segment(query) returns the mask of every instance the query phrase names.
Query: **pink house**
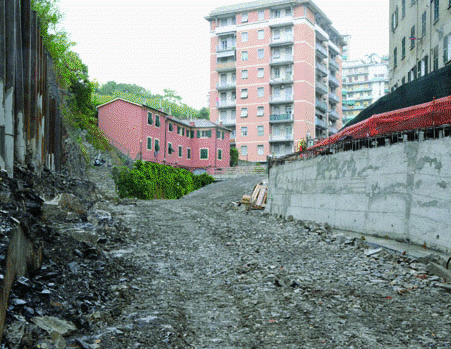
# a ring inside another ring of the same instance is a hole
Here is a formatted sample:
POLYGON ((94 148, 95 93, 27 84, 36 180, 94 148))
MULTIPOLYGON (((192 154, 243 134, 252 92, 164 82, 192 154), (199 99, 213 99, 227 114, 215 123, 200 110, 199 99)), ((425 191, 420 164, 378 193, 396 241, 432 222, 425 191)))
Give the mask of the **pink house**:
POLYGON ((154 162, 187 169, 191 171, 198 169, 203 169, 212 174, 215 169, 229 167, 230 157, 230 130, 222 126, 203 119, 189 120, 179 120, 161 111, 142 104, 131 102, 121 98, 117 98, 97 107, 99 127, 113 146, 131 158, 154 162))

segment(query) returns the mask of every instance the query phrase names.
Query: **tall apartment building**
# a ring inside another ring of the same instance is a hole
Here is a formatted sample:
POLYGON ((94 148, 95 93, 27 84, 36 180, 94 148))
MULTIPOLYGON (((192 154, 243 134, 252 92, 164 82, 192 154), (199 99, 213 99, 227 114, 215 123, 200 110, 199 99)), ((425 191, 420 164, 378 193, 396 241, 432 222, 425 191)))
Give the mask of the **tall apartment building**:
POLYGON ((210 24, 211 35, 210 96, 210 119, 215 122, 222 121, 225 126, 233 129, 234 144, 239 151, 241 160, 264 162, 267 155, 279 156, 295 151, 299 141, 308 138, 322 138, 334 133, 341 127, 341 54, 344 40, 325 15, 311 0, 264 0, 217 8, 206 17, 210 24))
POLYGON ((390 0, 390 89, 392 90, 406 83, 440 68, 451 62, 451 0, 390 0))
POLYGON ((342 109, 343 113, 343 122, 345 123, 352 119, 364 109, 390 91, 388 87, 389 79, 388 57, 380 57, 374 54, 359 60, 349 61, 343 61, 343 105, 342 109))

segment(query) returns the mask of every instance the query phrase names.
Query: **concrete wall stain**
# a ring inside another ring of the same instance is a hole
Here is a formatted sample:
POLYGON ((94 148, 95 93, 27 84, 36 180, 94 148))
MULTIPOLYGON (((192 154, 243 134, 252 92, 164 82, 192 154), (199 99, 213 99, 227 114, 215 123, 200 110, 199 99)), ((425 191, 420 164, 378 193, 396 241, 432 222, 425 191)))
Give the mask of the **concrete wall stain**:
POLYGON ((440 174, 440 171, 443 166, 442 162, 436 158, 432 158, 428 156, 425 156, 417 160, 416 169, 421 170, 423 169, 426 163, 428 163, 431 167, 434 166, 435 170, 437 170, 440 174))
POLYGON ((439 203, 437 200, 435 200, 426 202, 417 201, 418 206, 423 207, 438 207, 439 203))

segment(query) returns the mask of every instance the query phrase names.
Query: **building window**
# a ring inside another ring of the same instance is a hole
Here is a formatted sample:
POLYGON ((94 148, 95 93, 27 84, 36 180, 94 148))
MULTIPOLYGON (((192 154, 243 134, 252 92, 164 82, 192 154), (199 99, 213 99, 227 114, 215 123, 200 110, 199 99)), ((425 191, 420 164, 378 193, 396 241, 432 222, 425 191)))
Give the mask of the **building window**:
POLYGON ((242 13, 241 18, 241 22, 244 23, 248 22, 248 13, 242 13))
POLYGON ((434 55, 433 62, 433 71, 438 70, 439 62, 439 49, 438 45, 434 47, 434 52, 433 50, 434 55))
POLYGON ((394 33, 398 25, 398 8, 397 6, 395 10, 392 14, 392 30, 394 33))
POLYGON ((405 49, 406 43, 406 39, 407 38, 403 37, 402 41, 401 58, 402 60, 405 59, 405 53, 406 55, 405 49))
POLYGON ((395 47, 393 53, 393 60, 394 68, 398 67, 397 66, 397 47, 395 47))
POLYGON ((197 133, 197 138, 211 138, 211 130, 198 130, 197 133))
POLYGON ((260 155, 264 155, 264 145, 257 145, 257 154, 260 155))
POLYGON ((406 14, 406 0, 402 0, 402 18, 404 18, 406 14))
POLYGON ((159 139, 155 139, 154 142, 155 146, 155 150, 157 153, 160 149, 159 143, 159 139))
POLYGON ((191 159, 191 149, 189 148, 187 148, 187 159, 191 159))
POLYGON ((150 112, 148 112, 147 117, 147 121, 148 125, 152 125, 153 123, 153 114, 150 112))
POLYGON ((171 155, 174 151, 173 147, 171 142, 168 142, 168 154, 171 155))
POLYGON ((222 160, 222 150, 220 149, 218 149, 217 159, 220 160, 222 160))
POLYGON ((170 122, 168 127, 170 132, 174 131, 173 130, 173 124, 171 123, 170 122))
POLYGON ((151 137, 147 137, 147 150, 152 150, 152 139, 151 137))
POLYGON ((263 78, 264 76, 264 68, 258 68, 257 71, 257 78, 263 78))
POLYGON ((247 146, 243 145, 245 146, 241 146, 240 149, 240 151, 242 156, 247 156, 247 146))
POLYGON ((448 35, 444 37, 443 48, 443 63, 446 64, 451 60, 451 34, 448 35))
POLYGON ((260 21, 264 20, 264 10, 259 10, 258 13, 258 20, 260 21))
POLYGON ((258 54, 258 59, 263 59, 264 57, 264 50, 263 48, 259 48, 257 52, 258 54))
POLYGON ((259 97, 263 97, 264 95, 264 87, 258 87, 257 90, 257 96, 259 97))
POLYGON ((411 0, 411 6, 415 5, 416 4, 416 0, 411 0))
POLYGON ((242 61, 247 61, 248 59, 248 51, 243 51, 241 52, 242 56, 242 61))
POLYGON ((422 38, 424 38, 426 34, 427 22, 427 15, 425 10, 422 15, 422 38))
POLYGON ((190 138, 193 139, 194 139, 194 130, 191 130, 190 133, 190 138))
POLYGON ((258 40, 263 40, 264 38, 264 30, 258 30, 258 40))
POLYGON ((248 97, 248 89, 241 89, 241 99, 249 98, 248 97))
POLYGON ((155 115, 155 125, 156 127, 160 127, 160 117, 159 115, 155 115))
POLYGON ((241 108, 241 117, 244 118, 248 116, 248 108, 241 108))
POLYGON ((411 42, 410 49, 416 48, 415 47, 415 43, 416 39, 415 32, 415 26, 414 24, 411 28, 411 34, 410 38, 411 42))
POLYGON ((272 10, 271 13, 271 18, 280 18, 281 16, 281 11, 277 9, 276 10, 272 10))
POLYGON ((248 40, 248 33, 246 32, 242 32, 241 34, 242 42, 247 42, 248 40))
POLYGON ((243 79, 247 79, 248 77, 248 70, 241 70, 241 78, 243 79))
POLYGON ((257 116, 261 117, 264 116, 264 106, 258 106, 257 109, 257 116))
POLYGON ((439 0, 433 0, 434 2, 434 23, 438 21, 439 19, 439 0))
POLYGON ((264 126, 260 125, 258 125, 257 128, 257 136, 264 136, 264 126))
POLYGON ((183 155, 183 151, 182 146, 179 146, 178 149, 178 156, 181 158, 183 155))
POLYGON ((241 127, 241 136, 247 136, 248 134, 248 128, 246 127, 241 127))
POLYGON ((201 148, 200 151, 200 158, 201 160, 205 160, 208 159, 208 154, 209 150, 206 148, 201 148))

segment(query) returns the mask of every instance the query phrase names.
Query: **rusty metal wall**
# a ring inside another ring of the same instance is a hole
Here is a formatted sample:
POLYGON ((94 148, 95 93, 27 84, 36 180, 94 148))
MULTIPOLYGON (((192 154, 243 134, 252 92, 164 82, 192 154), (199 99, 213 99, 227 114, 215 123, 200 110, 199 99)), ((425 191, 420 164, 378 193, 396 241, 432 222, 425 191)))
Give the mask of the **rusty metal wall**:
POLYGON ((59 108, 60 98, 58 91, 58 85, 50 55, 44 46, 43 39, 39 31, 38 18, 36 12, 31 10, 31 0, 0 0, 0 168, 5 170, 13 177, 14 162, 23 163, 31 163, 38 168, 45 166, 56 171, 60 170, 61 164, 62 115, 59 108))

